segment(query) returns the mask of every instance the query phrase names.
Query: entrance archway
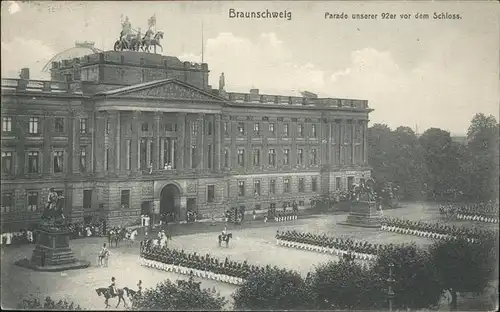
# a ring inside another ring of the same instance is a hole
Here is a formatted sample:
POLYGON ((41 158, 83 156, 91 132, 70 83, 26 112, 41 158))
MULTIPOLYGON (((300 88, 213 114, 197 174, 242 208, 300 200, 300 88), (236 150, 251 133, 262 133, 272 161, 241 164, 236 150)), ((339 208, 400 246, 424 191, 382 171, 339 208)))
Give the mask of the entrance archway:
POLYGON ((166 221, 172 222, 173 221, 179 220, 180 216, 180 194, 181 194, 179 189, 176 185, 172 184, 167 184, 162 190, 160 194, 160 214, 162 217, 166 217, 166 221))

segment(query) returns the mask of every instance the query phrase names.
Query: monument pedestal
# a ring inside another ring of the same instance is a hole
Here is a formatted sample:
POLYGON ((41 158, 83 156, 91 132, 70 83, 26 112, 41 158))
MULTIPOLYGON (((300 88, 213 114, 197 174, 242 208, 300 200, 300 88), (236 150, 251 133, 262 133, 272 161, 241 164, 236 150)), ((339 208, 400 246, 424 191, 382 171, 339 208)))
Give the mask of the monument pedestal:
POLYGON ((351 211, 347 218, 344 222, 340 222, 339 224, 353 226, 371 228, 381 228, 381 217, 380 213, 376 208, 376 201, 363 200, 361 201, 351 203, 351 211))
POLYGON ((32 254, 31 260, 25 259, 16 262, 16 264, 25 267, 40 271, 60 271, 90 267, 90 261, 85 261, 77 260, 74 255, 69 245, 70 236, 70 232, 66 230, 57 230, 39 229, 37 232, 37 242, 32 254))

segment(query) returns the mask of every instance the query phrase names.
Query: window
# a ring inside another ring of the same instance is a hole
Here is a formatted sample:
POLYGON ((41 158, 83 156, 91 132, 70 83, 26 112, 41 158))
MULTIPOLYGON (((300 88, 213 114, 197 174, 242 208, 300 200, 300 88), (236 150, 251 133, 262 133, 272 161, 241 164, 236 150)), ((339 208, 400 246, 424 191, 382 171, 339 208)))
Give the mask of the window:
POLYGON ((283 152, 284 155, 283 160, 283 164, 285 165, 289 165, 289 149, 284 149, 283 152))
POLYGON ((244 149, 239 149, 238 152, 238 159, 237 157, 238 165, 240 166, 244 166, 244 149))
POLYGON ((230 133, 229 132, 228 129, 229 131, 228 122, 226 121, 224 121, 223 126, 223 131, 226 136, 230 133))
POLYGON ((305 191, 305 187, 304 178, 299 178, 298 188, 298 192, 303 193, 305 191))
POLYGON ((258 123, 254 123, 253 128, 254 135, 259 135, 260 133, 260 124, 258 123))
POLYGON ((311 181, 311 191, 313 192, 317 192, 317 178, 315 177, 313 177, 311 181))
POLYGON ((341 182, 341 178, 340 177, 336 177, 336 184, 335 182, 336 186, 336 190, 341 190, 342 188, 341 182))
POLYGON ((28 173, 39 173, 39 152, 37 151, 29 151, 28 154, 28 173))
POLYGON ((229 151, 230 150, 226 149, 224 151, 224 167, 227 167, 225 168, 229 167, 229 151))
POLYGON ((207 124, 207 135, 212 135, 212 122, 209 121, 207 124))
POLYGON ((130 190, 121 190, 121 208, 125 208, 125 209, 129 208, 130 204, 130 190))
POLYGON ((80 162, 79 166, 80 168, 80 172, 86 172, 86 149, 84 148, 83 147, 80 151, 80 162))
POLYGON ((298 128, 298 135, 299 137, 303 137, 304 133, 304 125, 300 124, 299 123, 297 130, 298 128))
POLYGON ((276 194, 276 180, 274 179, 270 179, 269 184, 269 193, 272 194, 276 194))
POLYGON ((260 180, 254 180, 254 195, 260 196, 261 194, 261 185, 260 180))
POLYGON ((288 178, 285 178, 283 181, 283 192, 285 193, 289 193, 290 191, 290 182, 288 178))
POLYGON ((198 124, 195 122, 194 122, 191 124, 192 136, 196 136, 198 132, 198 124))
POLYGON ((285 137, 289 136, 289 125, 287 124, 283 124, 283 128, 284 134, 285 137))
POLYGON ((245 196, 245 182, 243 181, 238 181, 238 195, 241 196, 245 196))
POLYGON ((105 123, 106 134, 109 134, 110 132, 110 125, 109 118, 106 118, 105 123))
POLYGON ((83 190, 83 208, 86 209, 90 209, 92 205, 92 190, 83 190))
POLYGON ((298 149, 297 154, 297 163, 298 165, 302 165, 303 163, 303 149, 298 149))
POLYGON ((244 124, 245 123, 241 122, 239 123, 238 124, 238 131, 239 135, 244 135, 245 133, 245 129, 244 124))
POLYGON ((311 136, 314 138, 318 137, 317 136, 317 131, 316 126, 317 125, 313 124, 311 126, 311 136))
POLYGON ((54 154, 53 165, 54 171, 55 173, 59 173, 63 172, 63 160, 64 152, 62 151, 55 151, 54 154))
POLYGON ((177 124, 175 123, 171 123, 169 122, 164 125, 165 132, 166 131, 170 131, 168 132, 177 131, 177 124))
POLYGON ((87 133, 87 118, 81 118, 80 120, 80 124, 79 128, 80 130, 80 134, 84 134, 87 133))
POLYGON ((269 126, 269 132, 274 134, 275 130, 275 125, 274 123, 270 123, 269 126))
POLYGON ((268 161, 269 165, 274 167, 276 164, 276 154, 275 149, 269 149, 268 152, 268 161))
POLYGON ((13 197, 12 193, 4 193, 2 194, 1 211, 3 213, 9 212, 12 210, 13 204, 13 197))
POLYGON ((9 152, 2 152, 2 172, 5 174, 11 174, 13 169, 13 156, 12 152, 8 151, 9 152))
POLYGON ((310 153, 311 161, 310 159, 311 165, 317 165, 317 150, 313 148, 312 150, 311 148, 311 155, 310 153))
POLYGON ((12 130, 12 117, 2 117, 2 131, 5 132, 11 132, 12 130))
POLYGON ((197 164, 196 157, 196 145, 192 145, 191 148, 191 168, 195 169, 197 164))
POLYGON ((213 203, 215 200, 215 190, 214 185, 208 185, 207 188, 207 202, 209 203, 213 203))
POLYGON ((149 128, 149 124, 146 122, 144 123, 142 123, 141 126, 141 131, 147 132, 149 128))
POLYGON ((61 133, 64 132, 64 119, 62 118, 55 118, 55 132, 61 133))
POLYGON ((30 117, 29 122, 29 133, 32 134, 38 134, 40 129, 39 130, 40 122, 40 121, 38 117, 30 117))
POLYGON ((253 152, 253 165, 255 166, 259 166, 260 164, 260 150, 258 149, 254 149, 253 152))
POLYGON ((126 151, 127 163, 126 170, 131 170, 132 164, 131 149, 132 151, 132 143, 130 139, 128 139, 126 144, 126 151))
POLYGON ((207 164, 207 168, 211 169, 212 167, 212 145, 209 144, 207 147, 208 151, 206 152, 208 152, 207 159, 208 157, 207 162, 208 162, 207 164))
POLYGON ((28 207, 28 211, 35 212, 38 210, 38 192, 32 191, 28 191, 27 196, 28 207))

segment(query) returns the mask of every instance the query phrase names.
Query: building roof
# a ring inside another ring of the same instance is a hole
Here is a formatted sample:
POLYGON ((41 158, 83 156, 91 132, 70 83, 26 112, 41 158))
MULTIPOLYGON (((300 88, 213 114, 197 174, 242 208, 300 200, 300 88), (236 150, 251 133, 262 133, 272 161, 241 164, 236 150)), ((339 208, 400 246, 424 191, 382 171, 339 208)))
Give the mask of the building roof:
POLYGON ((47 62, 43 69, 44 72, 48 72, 51 67, 53 62, 59 62, 63 60, 71 60, 75 58, 79 58, 91 54, 95 54, 103 51, 94 47, 94 42, 76 42, 74 47, 70 48, 58 53, 47 62))

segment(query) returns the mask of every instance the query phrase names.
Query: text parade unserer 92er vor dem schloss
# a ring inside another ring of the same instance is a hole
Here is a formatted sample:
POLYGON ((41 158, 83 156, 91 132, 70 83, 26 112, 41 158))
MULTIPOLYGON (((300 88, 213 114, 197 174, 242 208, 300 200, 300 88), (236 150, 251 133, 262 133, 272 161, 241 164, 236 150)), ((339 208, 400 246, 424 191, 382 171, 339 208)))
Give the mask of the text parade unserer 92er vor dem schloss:
POLYGON ((430 19, 437 20, 455 20, 462 19, 462 16, 460 14, 444 12, 433 12, 432 14, 424 13, 392 13, 388 12, 376 13, 354 13, 348 14, 344 12, 340 13, 335 13, 325 12, 324 19, 345 20, 351 19, 356 20, 426 20, 430 19))

